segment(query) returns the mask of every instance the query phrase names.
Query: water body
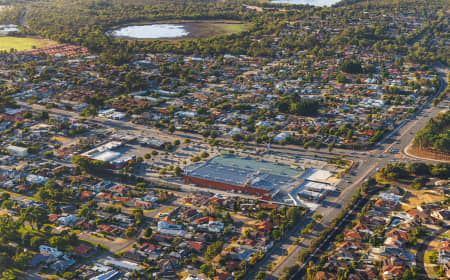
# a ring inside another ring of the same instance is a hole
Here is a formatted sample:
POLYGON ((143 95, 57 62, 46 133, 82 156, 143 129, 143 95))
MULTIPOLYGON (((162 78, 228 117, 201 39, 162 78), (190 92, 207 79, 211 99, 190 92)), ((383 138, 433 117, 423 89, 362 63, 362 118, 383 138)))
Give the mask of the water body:
POLYGON ((117 37, 123 38, 138 39, 156 39, 177 38, 184 37, 190 34, 189 33, 183 24, 153 24, 149 25, 136 25, 123 27, 109 32, 112 36, 117 37))
POLYGON ((340 0, 272 0, 269 2, 279 4, 288 4, 303 5, 322 6, 330 6, 336 3, 342 1, 340 0))
POLYGON ((19 32, 18 26, 13 24, 8 24, 10 25, 0 25, 0 35, 7 35, 12 32, 19 32))

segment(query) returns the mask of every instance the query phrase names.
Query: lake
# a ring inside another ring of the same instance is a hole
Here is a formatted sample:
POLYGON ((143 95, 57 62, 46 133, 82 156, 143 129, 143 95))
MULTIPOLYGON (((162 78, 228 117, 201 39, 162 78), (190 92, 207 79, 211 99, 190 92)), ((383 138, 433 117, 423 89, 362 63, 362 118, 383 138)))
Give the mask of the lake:
POLYGON ((178 24, 153 24, 149 25, 136 25, 123 27, 116 30, 109 32, 115 37, 135 39, 158 39, 180 38, 189 35, 189 32, 185 29, 184 25, 178 24))
POLYGON ((8 24, 10 25, 0 25, 0 35, 7 35, 12 32, 17 32, 19 31, 18 26, 13 24, 8 24))
POLYGON ((282 4, 289 4, 302 5, 306 5, 308 4, 314 6, 330 6, 336 3, 342 1, 340 0, 270 0, 271 3, 282 4))
POLYGON ((193 39, 208 38, 213 36, 237 33, 247 30, 248 24, 236 21, 221 21, 206 20, 202 21, 165 22, 163 22, 150 24, 140 23, 122 27, 107 32, 106 33, 118 38, 143 40, 148 39, 193 39))

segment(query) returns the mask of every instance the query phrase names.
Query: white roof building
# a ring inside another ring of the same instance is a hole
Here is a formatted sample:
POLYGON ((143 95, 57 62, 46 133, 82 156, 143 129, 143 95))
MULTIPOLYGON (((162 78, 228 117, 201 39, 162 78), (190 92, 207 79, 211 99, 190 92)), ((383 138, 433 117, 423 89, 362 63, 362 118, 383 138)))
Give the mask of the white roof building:
POLYGON ((39 247, 40 253, 46 255, 50 255, 56 258, 62 257, 63 253, 55 248, 44 245, 40 245, 39 247))
POLYGON ((28 174, 26 178, 26 181, 32 184, 34 183, 38 184, 42 184, 46 183, 49 179, 49 178, 37 175, 32 174, 28 174))
POLYGON ((103 261, 103 264, 106 265, 110 265, 119 269, 122 269, 130 271, 136 270, 137 271, 141 271, 142 269, 135 263, 130 261, 124 260, 119 260, 109 257, 103 261))
POLYGON ((292 136, 292 134, 288 132, 282 132, 280 133, 273 138, 274 142, 277 143, 278 143, 285 140, 287 137, 292 136))
POLYGON ((9 154, 17 156, 24 157, 28 155, 27 148, 23 147, 16 146, 12 145, 10 145, 6 148, 9 154))

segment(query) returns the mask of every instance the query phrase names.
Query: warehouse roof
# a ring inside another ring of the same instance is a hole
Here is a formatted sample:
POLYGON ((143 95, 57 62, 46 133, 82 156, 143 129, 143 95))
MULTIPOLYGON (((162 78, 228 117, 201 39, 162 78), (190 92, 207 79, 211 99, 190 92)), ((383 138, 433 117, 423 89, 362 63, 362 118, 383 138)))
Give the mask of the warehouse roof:
POLYGON ((202 165, 187 172, 188 176, 200 178, 217 182, 225 183, 238 186, 244 186, 249 182, 251 187, 272 191, 287 185, 294 184, 297 180, 295 177, 299 175, 302 170, 297 170, 285 165, 277 164, 264 161, 259 161, 251 159, 234 157, 234 156, 218 156, 214 158, 202 165))
POLYGON ((304 170, 300 167, 292 167, 288 165, 284 164, 271 162, 262 160, 258 160, 250 158, 238 157, 231 155, 221 155, 210 160, 210 162, 220 164, 226 166, 230 166, 238 168, 246 169, 250 169, 256 171, 260 171, 268 173, 275 175, 293 177, 298 177, 304 170))
POLYGON ((105 161, 106 162, 110 162, 116 159, 121 156, 121 153, 112 151, 104 151, 106 152, 101 152, 92 157, 92 159, 97 160, 105 161))

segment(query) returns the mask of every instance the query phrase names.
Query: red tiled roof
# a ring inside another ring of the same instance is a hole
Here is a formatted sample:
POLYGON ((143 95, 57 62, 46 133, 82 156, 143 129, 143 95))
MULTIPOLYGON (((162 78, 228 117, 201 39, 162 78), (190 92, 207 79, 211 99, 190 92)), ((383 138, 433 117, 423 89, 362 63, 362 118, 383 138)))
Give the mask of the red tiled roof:
POLYGON ((80 198, 83 199, 87 199, 92 197, 95 196, 95 193, 94 193, 90 191, 82 191, 80 195, 80 198))
POLYGON ((257 226, 258 230, 261 230, 267 232, 271 230, 273 228, 273 224, 272 223, 268 221, 263 221, 265 222, 261 222, 257 224, 256 223, 256 228, 257 226))
POLYGON ((263 209, 275 209, 279 208, 279 205, 278 204, 266 203, 262 203, 264 204, 260 204, 260 208, 263 209))
POLYGON ((205 243, 203 242, 188 241, 187 244, 195 250, 197 251, 201 251, 205 245, 205 243))
POLYGON ((77 254, 81 255, 85 255, 89 253, 89 251, 94 247, 84 244, 83 244, 79 245, 80 246, 74 248, 73 251, 77 254))
POLYGON ((361 240, 365 237, 364 236, 361 232, 355 231, 351 231, 349 232, 345 235, 346 239, 357 240, 361 240))

